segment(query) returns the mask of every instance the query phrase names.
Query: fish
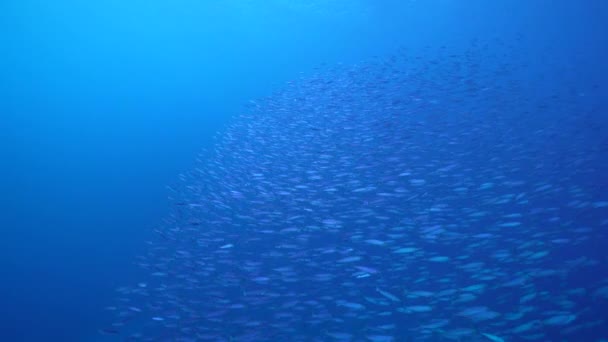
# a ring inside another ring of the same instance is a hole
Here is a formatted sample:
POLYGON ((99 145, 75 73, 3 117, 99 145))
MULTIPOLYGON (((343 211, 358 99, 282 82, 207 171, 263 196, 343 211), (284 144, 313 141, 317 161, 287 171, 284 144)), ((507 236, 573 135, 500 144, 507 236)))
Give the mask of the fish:
POLYGON ((549 51, 536 59, 544 61, 542 72, 529 65, 533 62, 524 50, 506 44, 476 42, 462 49, 430 48, 417 53, 402 50, 358 64, 327 66, 311 71, 246 104, 197 158, 193 169, 178 176, 179 182, 168 190, 170 209, 135 262, 142 271, 124 280, 131 283, 116 290, 116 300, 108 304, 112 322, 104 333, 141 341, 173 340, 296 341, 357 341, 514 340, 574 340, 587 334, 608 334, 608 322, 602 314, 608 295, 607 260, 596 247, 608 238, 608 206, 600 182, 608 171, 599 141, 607 141, 608 124, 586 97, 572 96, 572 92, 587 86, 568 77, 575 68, 549 51), (476 331, 471 327, 499 329, 494 333, 476 331), (580 274, 585 274, 584 288, 580 285, 580 274))
POLYGON ((506 341, 502 338, 492 334, 488 333, 481 333, 481 335, 485 337, 487 339, 494 342, 504 342, 506 341))
POLYGON ((401 300, 397 297, 390 293, 386 291, 382 290, 378 288, 375 290, 383 296, 392 301, 396 302, 400 302, 401 300))

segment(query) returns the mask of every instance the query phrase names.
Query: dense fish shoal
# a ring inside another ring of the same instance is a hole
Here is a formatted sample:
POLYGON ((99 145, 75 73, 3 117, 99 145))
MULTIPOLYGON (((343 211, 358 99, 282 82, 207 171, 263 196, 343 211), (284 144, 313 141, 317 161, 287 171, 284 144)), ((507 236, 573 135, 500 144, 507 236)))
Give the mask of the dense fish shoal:
POLYGON ((136 285, 119 288, 117 303, 107 309, 115 312, 115 322, 102 332, 144 341, 519 341, 575 340, 582 333, 608 336, 606 319, 600 314, 608 303, 607 257, 597 252, 608 231, 608 196, 602 175, 606 170, 606 124, 581 95, 586 85, 555 82, 535 76, 524 57, 507 48, 500 52, 481 44, 473 44, 468 51, 454 54, 445 47, 421 56, 411 56, 404 52, 355 66, 341 66, 295 80, 268 97, 252 101, 201 157, 195 170, 181 176, 181 185, 169 188, 173 209, 137 263, 149 274, 136 285))

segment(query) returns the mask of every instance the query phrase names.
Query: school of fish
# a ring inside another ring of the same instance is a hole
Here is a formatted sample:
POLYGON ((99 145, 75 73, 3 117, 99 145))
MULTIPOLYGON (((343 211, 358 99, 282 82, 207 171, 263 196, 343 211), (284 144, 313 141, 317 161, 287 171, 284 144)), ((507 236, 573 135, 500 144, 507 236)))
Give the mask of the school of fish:
MULTIPOLYGON (((505 44, 502 49, 476 42, 460 53, 443 47, 413 56, 404 51, 362 64, 323 69, 289 83, 272 95, 250 102, 225 130, 219 133, 213 147, 201 153, 197 167, 181 177, 180 185, 169 188, 173 213, 156 230, 156 236, 137 262, 149 274, 136 285, 119 288, 117 302, 108 308, 116 319, 100 332, 138 341, 579 341, 578 336, 597 336, 596 341, 608 341, 608 284, 608 259, 603 251, 608 233, 608 168, 608 128, 604 114, 585 100, 599 85, 570 84, 557 73, 535 77, 524 56, 505 44)), ((560 69, 547 59, 546 72, 560 69)))

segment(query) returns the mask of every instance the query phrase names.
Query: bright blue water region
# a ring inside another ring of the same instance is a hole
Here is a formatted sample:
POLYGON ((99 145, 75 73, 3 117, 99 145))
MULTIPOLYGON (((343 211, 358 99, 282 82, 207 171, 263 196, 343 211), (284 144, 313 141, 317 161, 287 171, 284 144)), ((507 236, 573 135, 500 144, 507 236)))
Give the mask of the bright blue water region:
POLYGON ((0 3, 0 191, 1 341, 559 341, 608 341, 608 223, 607 2, 563 0, 326 0, 72 1, 8 0, 0 3))

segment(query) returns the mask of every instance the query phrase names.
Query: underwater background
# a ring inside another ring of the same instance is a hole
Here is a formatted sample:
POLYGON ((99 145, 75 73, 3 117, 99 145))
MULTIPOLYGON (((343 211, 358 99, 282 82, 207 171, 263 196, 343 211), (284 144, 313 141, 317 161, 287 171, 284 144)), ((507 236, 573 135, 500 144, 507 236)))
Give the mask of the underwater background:
POLYGON ((0 271, 0 341, 117 341, 125 339, 179 341, 608 341, 608 262, 605 250, 608 225, 608 118, 607 113, 608 1, 520 0, 505 1, 397 0, 53 1, 22 0, 0 2, 0 202, 0 271))

